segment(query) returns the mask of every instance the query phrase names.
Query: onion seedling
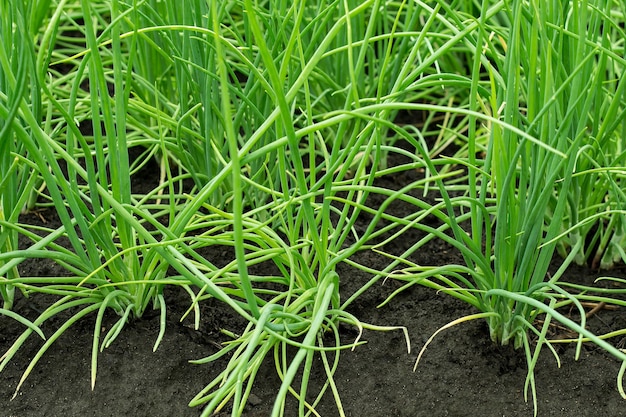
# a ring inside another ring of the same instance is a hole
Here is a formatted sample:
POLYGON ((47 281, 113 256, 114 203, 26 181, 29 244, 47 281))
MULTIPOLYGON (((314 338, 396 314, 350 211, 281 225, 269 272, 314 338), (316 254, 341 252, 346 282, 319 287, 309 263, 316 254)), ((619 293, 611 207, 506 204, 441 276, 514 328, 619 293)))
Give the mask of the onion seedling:
MULTIPOLYGON (((394 261, 400 267, 389 276, 410 282, 405 286, 421 284, 450 294, 475 306, 481 313, 457 320, 453 324, 477 318, 487 319, 492 339, 497 343, 524 348, 529 366, 527 385, 531 389, 536 413, 537 405, 533 372, 539 350, 546 345, 556 354, 545 334, 551 320, 557 321, 584 337, 621 359, 626 360, 623 352, 586 329, 584 311, 580 303, 593 288, 585 287, 582 293, 567 291, 568 285, 559 282, 568 265, 580 256, 584 243, 582 239, 563 241, 564 236, 572 236, 598 217, 591 210, 600 210, 612 219, 622 217, 620 209, 624 202, 613 163, 623 157, 620 152, 610 157, 598 143, 621 143, 622 127, 611 118, 623 112, 623 80, 605 81, 607 75, 624 69, 623 44, 610 37, 623 25, 616 20, 612 2, 575 2, 556 5, 539 2, 510 1, 502 4, 496 20, 488 17, 489 3, 483 3, 476 35, 477 48, 484 44, 483 51, 470 62, 473 76, 470 92, 470 111, 481 111, 496 119, 498 123, 472 113, 469 120, 468 157, 447 163, 463 163, 467 170, 465 195, 454 196, 447 192, 445 180, 435 177, 442 201, 429 209, 444 223, 438 229, 419 224, 413 226, 448 242, 463 256, 466 265, 426 267, 411 261, 409 257, 431 238, 421 240, 394 261), (602 205, 581 211, 585 181, 594 181, 599 174, 604 182, 595 201, 603 200, 602 205), (578 324, 556 310, 568 303, 582 313, 578 324), (555 274, 547 273, 558 243, 565 258, 555 274), (541 312, 548 316, 540 330, 535 328, 535 320, 541 312), (479 92, 486 76, 492 92, 486 96, 479 92), (485 149, 476 139, 483 136, 488 131, 489 140, 485 149), (531 333, 539 337, 534 352, 530 340, 531 333), (599 108, 610 109, 607 120, 599 108), (493 33, 498 34, 501 45, 494 41, 493 33)), ((412 141, 433 172, 437 172, 434 162, 425 158, 427 152, 419 142, 412 141)), ((619 304, 619 300, 608 295, 600 297, 602 301, 619 304)), ((620 237, 619 230, 608 234, 620 237)))
MULTIPOLYGON (((50 108, 43 123, 37 106, 31 106, 24 94, 12 98, 10 107, 0 103, 0 117, 8 123, 9 138, 24 150, 26 166, 39 173, 45 182, 42 198, 51 202, 63 225, 58 229, 37 228, 35 233, 26 225, 2 223, 4 230, 20 233, 32 241, 31 247, 21 250, 15 247, 1 255, 0 276, 10 276, 2 281, 3 292, 15 286, 26 294, 45 293, 57 296, 58 300, 45 309, 33 323, 20 320, 29 327, 0 358, 0 370, 6 366, 30 334, 51 318, 65 311, 70 311, 70 318, 48 338, 32 360, 17 387, 16 392, 43 354, 67 328, 90 313, 96 312, 92 354, 92 387, 95 383, 98 351, 112 342, 129 319, 140 317, 151 304, 161 312, 161 329, 155 344, 156 349, 165 329, 165 301, 162 291, 165 284, 181 285, 193 294, 189 286, 193 281, 199 287, 206 285, 219 292, 216 297, 229 300, 202 275, 185 267, 178 259, 186 246, 184 235, 173 236, 154 216, 161 215, 172 218, 183 203, 180 196, 172 193, 165 203, 145 205, 132 194, 130 179, 133 165, 128 158, 129 137, 146 127, 128 125, 126 118, 130 91, 128 81, 132 75, 123 58, 128 53, 132 59, 133 44, 123 45, 116 22, 120 15, 119 2, 113 1, 108 9, 85 0, 78 4, 81 15, 65 14, 67 2, 60 2, 42 28, 20 28, 21 33, 38 33, 39 43, 24 53, 27 64, 31 60, 33 90, 42 91, 42 101, 50 108), (47 73, 51 54, 60 29, 70 27, 78 15, 84 24, 82 35, 87 47, 84 57, 66 74, 60 74, 71 86, 69 92, 47 73), (45 258, 55 261, 68 271, 69 277, 26 277, 9 275, 23 260, 45 258), (120 316, 100 343, 101 324, 105 313, 110 308, 120 316), (95 22, 108 22, 103 33, 111 38, 111 48, 101 46, 102 40, 96 38, 95 22), (88 81, 91 98, 86 108, 80 101, 83 79, 88 81), (179 269, 184 278, 166 280, 169 266, 179 269), (88 134, 79 128, 77 120, 90 121, 94 132, 88 134), (114 98, 109 93, 110 87, 114 92, 114 98), (70 243, 62 246, 61 239, 70 243)), ((146 198, 148 202, 160 200, 155 191, 146 198)), ((174 179, 170 174, 167 179, 172 192, 174 179)), ((11 209, 11 219, 16 220, 17 209, 11 209)), ((42 18, 28 21, 43 23, 42 18)), ((20 316, 4 313, 16 319, 20 316)))

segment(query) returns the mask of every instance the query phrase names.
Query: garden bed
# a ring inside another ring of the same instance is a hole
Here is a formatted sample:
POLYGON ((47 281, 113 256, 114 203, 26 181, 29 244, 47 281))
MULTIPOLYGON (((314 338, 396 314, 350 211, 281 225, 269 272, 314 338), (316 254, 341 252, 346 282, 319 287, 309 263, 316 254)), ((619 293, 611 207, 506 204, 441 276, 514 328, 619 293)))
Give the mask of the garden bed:
POLYGON ((233 0, 219 2, 156 0, 138 2, 71 0, 58 2, 13 2, 0 13, 0 356, 0 408, 3 416, 302 416, 507 416, 620 415, 626 396, 619 375, 626 373, 625 320, 626 202, 624 4, 617 2, 564 2, 364 1, 300 2, 233 0))
MULTIPOLYGON (((413 370, 418 351, 435 330, 452 320, 475 312, 457 299, 417 285, 402 293, 384 307, 376 308, 399 284, 393 280, 375 286, 352 305, 350 311, 365 323, 407 326, 413 348, 408 354, 402 331, 387 333, 365 331, 362 338, 368 343, 341 354, 336 381, 347 416, 373 417, 386 416, 533 416, 532 401, 524 402, 524 384, 527 368, 523 352, 493 344, 484 321, 466 323, 447 330, 430 345, 417 370, 413 370)), ((90 390, 90 356, 93 333, 94 317, 81 321, 65 332, 40 361, 14 400, 9 401, 22 373, 42 342, 34 334, 2 374, 0 401, 4 416, 42 415, 89 416, 100 417, 130 415, 140 417, 200 416, 201 408, 188 408, 189 400, 221 371, 227 361, 198 365, 187 362, 216 353, 220 343, 229 340, 219 329, 240 330, 246 324, 222 304, 212 301, 202 304, 201 327, 196 331, 190 318, 179 322, 189 305, 189 298, 181 289, 166 290, 168 303, 167 330, 159 348, 153 353, 152 348, 159 329, 158 313, 147 313, 142 319, 132 322, 114 343, 99 356, 96 390, 90 390)), ((559 350, 562 362, 560 369, 548 350, 544 349, 537 367, 538 416, 591 415, 620 415, 625 403, 615 388, 620 361, 594 345, 585 344, 579 361, 574 361, 575 349, 571 344, 559 350)), ((270 358, 257 377, 245 416, 269 416, 280 383, 270 358)), ((589 327, 600 334, 626 327, 626 318, 620 310, 602 310, 590 319, 589 327)), ((418 257, 433 264, 454 262, 454 250, 433 242, 422 251, 418 257)), ((344 297, 359 288, 370 278, 362 272, 344 266, 339 270, 344 297)), ((14 308, 32 320, 43 307, 46 296, 36 295, 29 299, 19 298, 14 308)), ((3 331, 0 335, 0 348, 3 352, 23 330, 23 326, 5 317, 0 317, 3 331)), ((49 276, 64 273, 52 263, 44 260, 23 263, 23 274, 49 276)), ((582 267, 571 267, 563 280, 588 284, 601 274, 582 267)), ((322 417, 338 416, 333 396, 328 392, 317 409, 322 417)), ((382 260, 367 252, 356 255, 361 263, 377 268, 382 260)), ((347 343, 357 336, 355 329, 342 327, 342 336, 347 343)), ((63 320, 59 316, 42 328, 47 336, 63 320)), ((315 387, 324 382, 325 374, 313 372, 310 383, 315 387)), ((46 222, 54 222, 54 212, 39 212, 46 222)), ((39 216, 30 214, 29 221, 40 222, 39 216)), ((623 270, 618 269, 611 272, 623 275, 623 270)))

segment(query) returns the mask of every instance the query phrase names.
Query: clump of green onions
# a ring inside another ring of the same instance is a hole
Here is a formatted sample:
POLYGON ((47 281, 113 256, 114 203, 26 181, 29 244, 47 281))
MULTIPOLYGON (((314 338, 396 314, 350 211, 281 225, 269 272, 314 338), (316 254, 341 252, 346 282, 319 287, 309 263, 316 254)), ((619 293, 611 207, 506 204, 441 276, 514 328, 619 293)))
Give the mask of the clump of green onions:
MULTIPOLYGON (((448 163, 463 164, 468 175, 454 181, 456 189, 464 193, 460 196, 448 194, 445 181, 435 178, 442 200, 430 209, 444 223, 437 229, 420 224, 414 226, 431 234, 394 260, 399 267, 390 276, 408 281, 407 286, 421 284, 446 292, 475 306, 480 313, 456 320, 452 324, 479 318, 486 318, 494 342, 524 347, 529 366, 527 383, 537 406, 533 371, 540 349, 546 345, 557 355, 546 335, 550 320, 556 320, 580 334, 577 356, 583 336, 622 360, 626 359, 623 352, 587 330, 581 300, 591 299, 621 305, 622 301, 608 293, 597 297, 586 294, 597 290, 592 287, 576 287, 577 291, 567 291, 573 286, 559 282, 568 265, 595 255, 586 245, 585 238, 592 223, 600 227, 591 244, 600 242, 598 253, 602 253, 610 241, 607 265, 619 258, 614 255, 623 253, 621 223, 624 194, 619 185, 624 104, 624 81, 617 76, 624 70, 624 47, 621 36, 624 16, 613 2, 535 2, 512 1, 495 4, 484 2, 478 18, 466 17, 468 22, 480 22, 475 34, 478 53, 470 62, 473 80, 469 90, 469 108, 449 111, 469 113, 466 154, 459 153, 448 163), (447 241, 462 254, 466 265, 430 267, 415 264, 409 257, 433 236, 447 241), (578 324, 559 312, 558 308, 569 304, 582 313, 578 324), (550 276, 547 270, 558 246, 564 259, 557 272, 550 276), (542 328, 534 328, 535 319, 543 312, 547 317, 542 328), (535 334, 539 341, 533 351, 528 334, 535 334)), ((429 171, 437 172, 434 162, 429 171)), ((416 149, 425 152, 417 142, 416 149)))

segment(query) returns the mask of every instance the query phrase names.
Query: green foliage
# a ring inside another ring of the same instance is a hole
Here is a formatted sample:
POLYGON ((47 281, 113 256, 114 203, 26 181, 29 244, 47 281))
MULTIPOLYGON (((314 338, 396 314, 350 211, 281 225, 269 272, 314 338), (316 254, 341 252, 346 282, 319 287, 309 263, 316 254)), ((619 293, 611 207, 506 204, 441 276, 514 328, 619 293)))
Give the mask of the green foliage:
MULTIPOLYGON (((35 187, 40 184, 39 175, 28 158, 28 154, 22 143, 18 141, 11 128, 13 122, 19 120, 19 109, 23 102, 29 103, 35 118, 41 119, 42 108, 40 94, 33 81, 34 71, 33 53, 34 49, 31 21, 27 20, 28 16, 35 18, 38 12, 34 5, 28 6, 20 3, 15 7, 10 7, 7 2, 2 2, 0 6, 2 17, 0 24, 0 32, 3 40, 0 52, 0 104, 5 115, 0 121, 0 252, 10 252, 18 248, 18 234, 12 226, 22 212, 33 207, 32 195, 35 187)), ((2 284, 0 288, 0 295, 5 309, 12 309, 15 288, 13 286, 2 284)), ((17 268, 8 268, 4 279, 12 279, 20 276, 17 268)))
POLYGON ((473 319, 487 319, 494 342, 523 347, 529 364, 528 382, 535 398, 533 372, 539 350, 553 343, 545 338, 550 320, 558 321, 596 344, 623 360, 625 354, 557 310, 570 304, 582 312, 581 300, 591 299, 620 304, 615 293, 588 294, 596 289, 560 282, 564 270, 573 262, 609 267, 625 258, 624 175, 624 4, 606 0, 576 2, 511 0, 503 2, 424 1, 212 1, 111 1, 65 0, 1 3, 0 90, 0 292, 4 305, 0 313, 24 323, 26 330, 0 359, 1 371, 27 339, 48 319, 68 310, 71 316, 45 343, 33 359, 19 386, 52 343, 73 323, 92 313, 96 315, 92 354, 92 381, 95 385, 98 351, 110 345, 128 321, 142 316, 151 305, 161 311, 161 338, 167 310, 163 287, 176 284, 189 292, 192 311, 207 298, 219 299, 250 323, 215 355, 196 362, 203 363, 232 355, 223 373, 190 401, 209 415, 232 403, 232 416, 241 414, 262 361, 273 359, 281 381, 272 416, 283 416, 287 393, 299 399, 299 415, 313 415, 321 396, 330 389, 340 414, 344 414, 334 377, 341 351, 361 343, 341 344, 338 324, 378 330, 404 330, 366 324, 347 312, 351 303, 380 280, 389 277, 407 282, 403 289, 419 284, 447 293, 475 306, 479 313, 453 321, 450 325, 473 319), (417 265, 414 254, 435 238, 443 240, 463 255, 462 265, 417 265), (17 287, 26 295, 42 292, 57 298, 33 323, 11 310, 17 287), (345 301, 340 298, 341 279, 336 268, 343 262, 372 275, 371 280, 345 301), (55 209, 63 225, 56 229, 20 224, 20 213, 37 205, 55 209), (20 277, 21 261, 48 258, 66 269, 67 277, 20 277), (136 190, 131 179, 154 159, 160 164, 152 190, 136 190), (388 267, 378 270, 353 262, 350 256, 366 249, 389 257, 388 267), (425 174, 398 191, 379 187, 379 178, 417 171, 425 174), (308 376, 315 357, 321 357, 327 380, 320 392, 309 393, 308 376), (424 236, 399 255, 381 249, 402 238, 410 228, 424 236), (235 257, 220 268, 201 254, 222 247, 231 247, 235 257), (120 317, 101 341, 100 324, 109 309, 120 317), (261 277, 250 272, 253 265, 271 262, 277 274, 261 277), (402 218, 391 213, 393 203, 412 205, 414 212, 402 218), (547 275, 556 252, 564 258, 557 273, 547 275), (424 116, 419 123, 402 123, 407 112, 424 116), (390 167, 389 156, 400 156, 405 162, 390 167), (545 313, 544 327, 536 328, 535 319, 545 313), (528 335, 540 336, 533 351, 528 335), (18 236, 31 243, 18 248, 18 236), (369 218, 364 230, 354 225, 369 218))
MULTIPOLYGON (((585 295, 566 291, 558 284, 561 276, 571 261, 584 262, 590 257, 604 257, 603 266, 609 266, 620 258, 621 221, 624 194, 620 187, 621 143, 623 139, 623 80, 614 75, 624 70, 624 47, 618 35, 620 24, 608 16, 621 16, 612 2, 535 2, 512 1, 501 3, 494 20, 487 17, 490 5, 484 2, 476 37, 477 43, 484 45, 482 56, 475 56, 472 65, 473 82, 469 106, 471 110, 481 110, 497 119, 498 124, 473 115, 469 122, 467 155, 458 155, 456 161, 467 167, 467 176, 458 183, 463 196, 450 196, 443 180, 436 181, 444 203, 433 207, 446 224, 437 230, 416 226, 446 240, 464 256, 465 265, 426 268, 410 261, 408 257, 426 242, 419 241, 395 262, 408 265, 392 275, 400 279, 433 287, 471 303, 483 313, 456 322, 479 318, 487 319, 494 342, 525 348, 529 365, 528 382, 536 399, 533 370, 540 347, 551 344, 546 338, 547 323, 540 332, 533 325, 541 312, 556 320, 587 337, 583 315, 578 325, 559 313, 555 307, 570 303, 583 312, 579 300, 585 295), (550 277, 548 270, 557 246, 564 259, 558 271, 550 277), (533 354, 529 338, 533 332, 540 338, 533 354), (480 94, 481 79, 487 81, 491 94, 480 94), (489 139, 485 146, 482 132, 488 132, 489 139)), ((623 360, 626 356, 618 349, 595 336, 588 338, 623 360)), ((603 296, 602 301, 620 304, 619 298, 603 296)), ((594 289, 585 287, 583 294, 594 289)))

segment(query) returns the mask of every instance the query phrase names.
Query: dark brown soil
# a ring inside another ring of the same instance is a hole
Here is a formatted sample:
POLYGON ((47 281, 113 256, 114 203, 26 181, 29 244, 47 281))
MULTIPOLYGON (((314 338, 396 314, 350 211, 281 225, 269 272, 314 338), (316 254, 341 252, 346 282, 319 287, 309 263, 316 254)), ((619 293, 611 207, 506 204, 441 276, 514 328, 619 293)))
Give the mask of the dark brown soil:
MULTIPOLYGON (((524 400, 524 386, 527 369, 523 351, 494 345, 490 340, 485 323, 481 321, 470 322, 452 328, 439 335, 430 346, 415 373, 413 367, 418 353, 426 340, 439 328, 452 320, 475 312, 469 307, 449 296, 415 285, 381 308, 376 307, 399 286, 398 282, 377 283, 350 307, 349 311, 364 322, 389 326, 405 326, 410 334, 412 350, 408 353, 402 332, 365 332, 362 339, 368 342, 352 351, 342 351, 336 381, 346 416, 359 417, 406 416, 533 416, 533 404, 524 400)), ((68 329, 41 359, 15 398, 10 400, 24 371, 43 342, 33 334, 0 376, 0 417, 65 416, 95 416, 173 417, 200 416, 202 408, 188 408, 188 401, 225 368, 226 360, 203 365, 189 364, 189 360, 202 358, 214 353, 227 338, 219 329, 238 331, 244 323, 227 308, 215 301, 203 302, 201 329, 194 331, 191 319, 179 320, 189 305, 189 298, 181 289, 166 289, 165 297, 168 304, 167 330, 157 352, 151 351, 159 330, 159 314, 149 312, 141 319, 130 323, 111 346, 99 355, 97 383, 93 392, 90 386, 91 345, 95 318, 93 314, 68 329)), ((626 404, 617 391, 616 378, 621 362, 593 345, 584 345, 580 359, 574 361, 574 346, 559 347, 561 368, 547 349, 541 355, 536 371, 539 416, 623 416, 626 404)), ((257 377, 252 396, 244 416, 269 416, 280 383, 270 357, 257 377)), ((626 328, 626 317, 621 310, 604 310, 590 318, 589 327, 600 333, 626 328)), ((453 251, 434 242, 418 254, 423 265, 458 262, 453 251)), ((344 300, 371 277, 347 266, 341 266, 339 272, 344 300)), ((0 354, 4 353, 24 329, 21 324, 0 315, 0 354)), ((13 310, 31 319, 51 301, 48 296, 34 296, 28 299, 18 297, 13 310)), ((22 263, 22 274, 53 276, 64 273, 50 261, 39 261, 22 263)), ((569 281, 590 283, 599 274, 583 268, 572 268, 564 278, 569 281)), ((340 415, 329 391, 316 409, 322 417, 333 417, 340 415)), ((353 258, 360 263, 380 269, 382 260, 366 251, 353 258)), ((63 322, 61 317, 46 322, 43 331, 48 336, 63 322)), ((311 379, 312 387, 323 383, 323 373, 313 371, 311 379)), ((348 342, 357 335, 353 328, 342 327, 343 337, 348 342)), ((116 318, 110 315, 105 322, 105 328, 116 318)), ((288 417, 296 415, 291 407, 284 414, 288 417)), ((50 222, 55 213, 43 212, 50 222)), ((616 338, 611 341, 621 347, 623 340, 616 338)), ((410 242, 396 242, 401 246, 408 246, 410 242)), ((618 276, 625 271, 611 271, 618 276)))

